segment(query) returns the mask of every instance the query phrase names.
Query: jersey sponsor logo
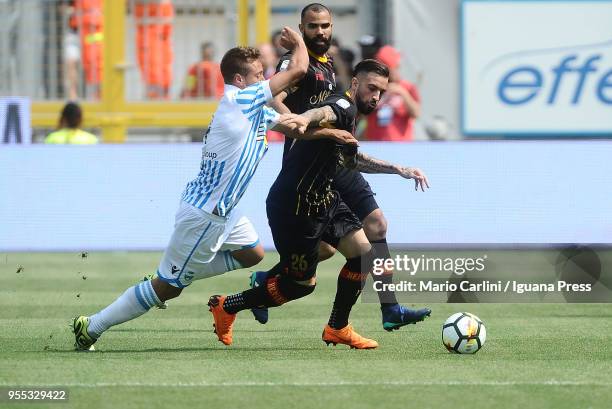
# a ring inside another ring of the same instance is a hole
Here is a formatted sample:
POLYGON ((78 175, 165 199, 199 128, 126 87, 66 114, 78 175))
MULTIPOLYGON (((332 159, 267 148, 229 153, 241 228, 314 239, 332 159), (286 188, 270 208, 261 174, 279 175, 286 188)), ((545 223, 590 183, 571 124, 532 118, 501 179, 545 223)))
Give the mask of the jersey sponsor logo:
POLYGON ((339 99, 336 103, 337 105, 346 110, 347 109, 350 107, 350 102, 344 99, 339 99))
POLYGON ((322 90, 317 96, 316 94, 311 96, 309 100, 309 104, 312 105, 317 105, 319 104, 328 98, 331 93, 331 91, 327 90, 322 90))
POLYGON ((216 152, 212 152, 204 151, 203 154, 203 159, 208 158, 213 159, 213 160, 217 158, 217 154, 216 152))
POLYGON ((290 62, 290 60, 284 60, 281 64, 279 71, 283 71, 286 70, 290 62))

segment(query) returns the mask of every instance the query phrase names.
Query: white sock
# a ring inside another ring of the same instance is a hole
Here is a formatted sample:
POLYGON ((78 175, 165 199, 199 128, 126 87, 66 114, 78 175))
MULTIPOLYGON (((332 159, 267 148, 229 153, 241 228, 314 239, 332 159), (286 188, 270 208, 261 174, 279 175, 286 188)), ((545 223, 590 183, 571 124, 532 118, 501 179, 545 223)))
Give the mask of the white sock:
POLYGON ((105 331, 111 327, 133 319, 145 313, 152 307, 161 303, 154 290, 150 280, 148 280, 129 288, 111 304, 99 312, 91 316, 89 319, 88 333, 92 336, 98 338, 105 331))
POLYGON ((231 251, 227 250, 225 251, 219 251, 212 260, 208 263, 202 265, 202 269, 207 272, 206 278, 222 274, 226 272, 243 268, 239 261, 234 258, 231 254, 231 251))

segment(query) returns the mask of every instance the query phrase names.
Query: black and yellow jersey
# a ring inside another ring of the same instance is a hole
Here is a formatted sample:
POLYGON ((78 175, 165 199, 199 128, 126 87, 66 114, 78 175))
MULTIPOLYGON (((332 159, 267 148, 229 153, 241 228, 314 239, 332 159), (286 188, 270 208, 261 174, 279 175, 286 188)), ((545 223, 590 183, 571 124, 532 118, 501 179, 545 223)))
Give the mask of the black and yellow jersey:
MULTIPOLYGON (((345 145, 341 145, 329 139, 321 139, 317 140, 296 140, 285 153, 282 168, 276 180, 272 186, 267 200, 279 206, 290 206, 293 214, 302 214, 311 216, 323 214, 333 200, 332 185, 333 179, 342 164, 343 158, 343 150, 348 148, 355 150, 354 146, 350 148, 345 145)), ((318 106, 330 106, 337 118, 332 127, 354 133, 357 110, 356 106, 346 94, 332 94, 318 106)))
MULTIPOLYGON (((309 66, 306 75, 295 85, 285 90, 288 94, 284 101, 284 103, 292 113, 300 114, 318 106, 330 96, 336 89, 336 84, 332 57, 326 56, 317 56, 309 50, 309 66)), ((276 72, 286 70, 289 64, 292 54, 288 51, 279 61, 276 72)), ((285 156, 294 139, 287 138, 285 142, 284 154, 285 156)))

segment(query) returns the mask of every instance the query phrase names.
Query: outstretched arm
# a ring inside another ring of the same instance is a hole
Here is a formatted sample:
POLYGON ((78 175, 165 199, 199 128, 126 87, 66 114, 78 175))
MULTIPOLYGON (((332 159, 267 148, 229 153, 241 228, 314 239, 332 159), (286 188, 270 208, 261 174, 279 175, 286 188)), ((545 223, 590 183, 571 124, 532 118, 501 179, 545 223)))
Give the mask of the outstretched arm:
POLYGON ((405 167, 388 162, 369 156, 362 152, 358 152, 356 158, 357 160, 355 170, 365 173, 378 174, 396 174, 408 179, 415 179, 415 191, 420 187, 423 192, 425 187, 429 188, 428 180, 424 172, 417 168, 409 167, 405 167))
POLYGON ((291 113, 290 109, 285 105, 284 101, 287 96, 288 96, 287 91, 282 91, 277 95, 275 96, 273 100, 268 105, 276 111, 282 114, 291 113))
POLYGON ((333 140, 340 144, 349 144, 358 145, 357 141, 351 133, 343 130, 331 128, 323 128, 319 127, 306 129, 311 121, 305 117, 306 116, 289 113, 291 114, 281 114, 276 124, 272 129, 276 131, 279 131, 292 138, 297 139, 311 140, 324 138, 333 140))
POLYGON ((326 105, 326 106, 311 109, 300 115, 289 113, 281 113, 280 117, 276 124, 272 129, 276 131, 285 132, 287 131, 286 127, 290 127, 288 131, 296 131, 294 132, 290 132, 289 137, 295 138, 294 133, 297 132, 301 134, 305 133, 307 128, 313 127, 319 127, 328 128, 332 127, 337 118, 332 108, 326 105))
POLYGON ((328 127, 332 126, 337 121, 337 117, 334 111, 328 104, 322 107, 310 109, 302 114, 300 114, 308 120, 308 126, 313 126, 328 127))

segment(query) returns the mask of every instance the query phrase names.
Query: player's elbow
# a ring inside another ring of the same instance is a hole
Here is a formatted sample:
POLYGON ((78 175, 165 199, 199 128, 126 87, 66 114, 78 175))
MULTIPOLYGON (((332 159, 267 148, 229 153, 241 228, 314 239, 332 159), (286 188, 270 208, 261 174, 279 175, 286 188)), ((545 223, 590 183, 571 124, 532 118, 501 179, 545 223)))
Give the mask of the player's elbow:
POLYGON ((297 68, 300 78, 304 77, 306 74, 308 70, 309 64, 309 59, 305 59, 304 61, 301 61, 297 68))
POLYGON ((292 61, 290 72, 291 72, 293 82, 296 82, 302 79, 306 74, 308 70, 309 64, 309 58, 297 58, 292 61))
POLYGON ((296 64, 296 65, 292 71, 292 85, 293 85, 299 81, 306 75, 308 68, 308 64, 305 65, 300 63, 301 64, 296 64))

